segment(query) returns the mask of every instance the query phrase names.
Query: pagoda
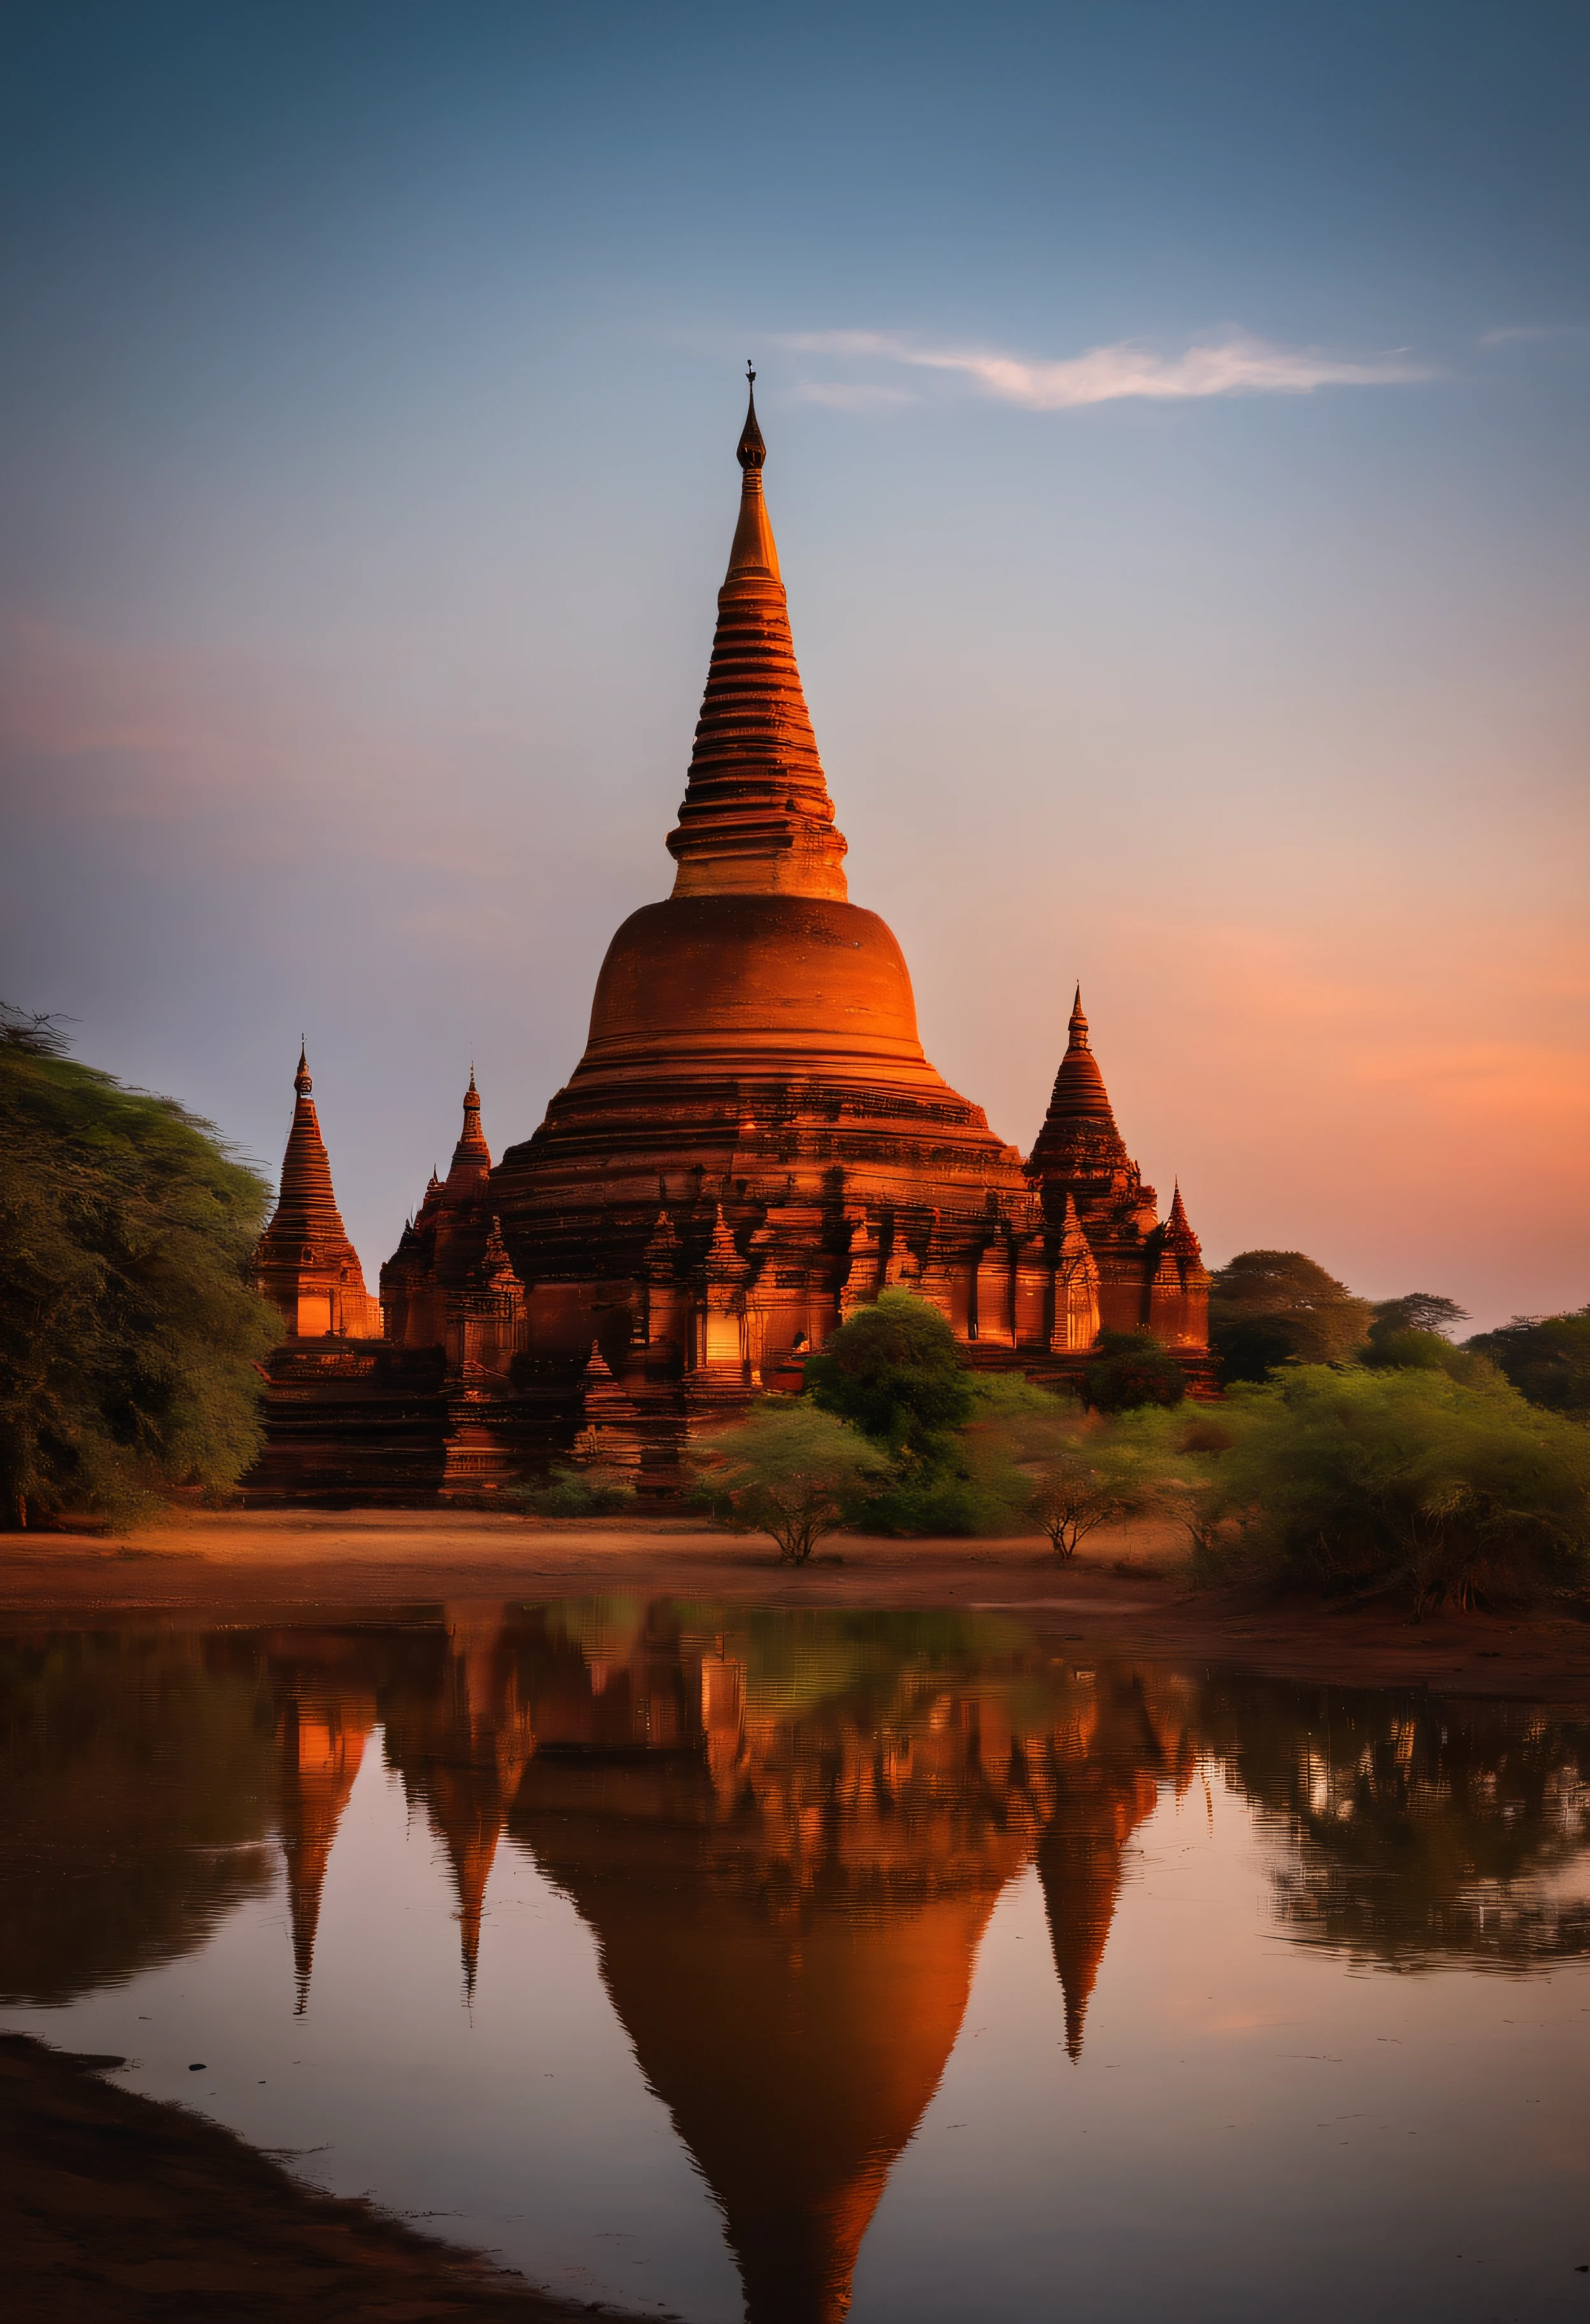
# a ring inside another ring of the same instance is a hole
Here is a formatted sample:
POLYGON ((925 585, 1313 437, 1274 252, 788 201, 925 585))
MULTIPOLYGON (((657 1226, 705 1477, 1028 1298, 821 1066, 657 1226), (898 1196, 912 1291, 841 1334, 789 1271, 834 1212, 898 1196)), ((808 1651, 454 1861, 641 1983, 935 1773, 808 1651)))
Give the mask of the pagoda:
MULTIPOLYGON (((982 1109, 951 1088, 924 1055, 908 968, 879 916, 849 899, 845 855, 800 678, 763 481, 766 449, 754 403, 754 374, 737 456, 741 494, 685 794, 666 844, 676 868, 671 894, 632 913, 612 938, 598 978, 584 1052, 534 1134, 491 1163, 472 1071, 462 1135, 446 1180, 433 1179, 381 1276, 383 1348, 433 1363, 434 1490, 486 1490, 600 1445, 652 1494, 673 1489, 685 1439, 769 1390, 798 1388, 803 1357, 886 1286, 905 1288, 939 1307, 977 1367, 1017 1370, 1055 1386, 1081 1373, 1102 1331, 1149 1329, 1208 1388, 1207 1275, 1178 1193, 1165 1222, 1120 1137, 1078 998, 1047 1117, 1028 1161, 991 1130, 982 1109)), ((355 1339, 350 1304, 320 1328, 355 1339)), ((373 1379, 384 1360, 373 1351, 351 1371, 373 1379)))
POLYGON ((333 1187, 329 1163, 313 1099, 313 1083, 302 1047, 294 1082, 295 1106, 284 1157, 277 1207, 256 1248, 253 1264, 257 1288, 280 1310, 289 1341, 332 1336, 362 1339, 381 1335, 381 1309, 367 1292, 358 1256, 345 1230, 333 1187))

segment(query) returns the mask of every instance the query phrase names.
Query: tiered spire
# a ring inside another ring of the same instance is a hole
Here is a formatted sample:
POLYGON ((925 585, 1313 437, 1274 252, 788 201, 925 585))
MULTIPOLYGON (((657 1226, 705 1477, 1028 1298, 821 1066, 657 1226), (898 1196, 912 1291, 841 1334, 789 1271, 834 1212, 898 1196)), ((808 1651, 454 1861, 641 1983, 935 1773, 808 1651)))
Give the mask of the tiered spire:
POLYGON ((837 830, 796 663, 778 558, 763 495, 762 469, 767 452, 754 407, 754 372, 747 365, 752 391, 736 455, 742 470, 741 506, 719 606, 718 622, 680 822, 666 842, 678 864, 674 894, 778 893, 845 899, 845 841, 837 830))
POLYGON ((1089 1173, 1130 1165, 1097 1059, 1090 1049, 1088 1020, 1082 1008, 1079 983, 1069 1023, 1069 1042, 1054 1084, 1048 1112, 1027 1166, 1030 1175, 1068 1175, 1080 1165, 1089 1173))
POLYGON ((294 1082, 295 1108, 282 1166, 279 1200, 266 1236, 321 1246, 347 1240, 335 1195, 328 1160, 312 1095, 313 1081, 307 1065, 307 1048, 302 1047, 294 1082))
POLYGON ((290 1336, 317 1337, 330 1333, 363 1338, 380 1333, 380 1310, 367 1294, 358 1257, 347 1237, 335 1195, 327 1154, 318 1123, 306 1052, 302 1047, 294 1080, 295 1107, 282 1166, 279 1198, 273 1215, 255 1248, 253 1264, 257 1288, 280 1309, 290 1336))
POLYGON ((468 1087, 464 1099, 464 1117, 460 1138, 455 1147, 446 1185, 447 1193, 457 1194, 471 1190, 487 1178, 492 1161, 481 1125, 481 1101, 472 1064, 468 1087))
POLYGON ((1176 1256, 1201 1259, 1201 1245, 1188 1219, 1178 1181, 1174 1187, 1172 1204, 1163 1228, 1163 1248, 1176 1256))
POLYGON ((720 1202, 716 1207, 714 1229, 704 1263, 704 1269, 708 1282, 736 1283, 742 1282, 747 1272, 747 1264, 741 1257, 720 1202))

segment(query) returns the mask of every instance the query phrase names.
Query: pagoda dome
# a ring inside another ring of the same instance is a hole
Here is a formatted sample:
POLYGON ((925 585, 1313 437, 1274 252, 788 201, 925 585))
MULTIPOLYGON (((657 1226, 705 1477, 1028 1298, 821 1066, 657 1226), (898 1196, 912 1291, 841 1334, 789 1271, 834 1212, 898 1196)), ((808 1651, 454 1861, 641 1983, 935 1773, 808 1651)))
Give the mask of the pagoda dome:
POLYGON ((670 1074, 832 1074, 935 1091, 943 1085, 922 1052, 909 972, 895 936, 877 913, 831 897, 738 893, 676 895, 634 912, 614 936, 598 979, 586 1050, 573 1079, 576 1084, 642 1068, 653 1074, 665 1057, 670 1074))

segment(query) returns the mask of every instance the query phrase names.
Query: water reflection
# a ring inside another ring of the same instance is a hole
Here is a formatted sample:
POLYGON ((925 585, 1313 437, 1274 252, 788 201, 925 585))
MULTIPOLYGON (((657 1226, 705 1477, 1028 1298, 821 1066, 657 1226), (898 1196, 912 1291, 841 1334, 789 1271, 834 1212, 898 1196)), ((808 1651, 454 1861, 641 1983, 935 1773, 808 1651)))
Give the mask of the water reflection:
POLYGON ((1196 1674, 1118 1657, 1079 1668, 1064 1642, 991 1616, 763 1612, 615 1597, 536 1609, 466 1603, 391 1618, 197 1635, 147 1628, 10 1643, 0 1660, 0 1994, 57 2004, 199 1946, 228 1907, 270 1885, 274 1845, 286 1871, 297 2007, 310 2006, 317 1916, 339 1823, 378 1725, 388 1764, 440 1842, 454 1887, 465 1995, 491 1963, 486 1889, 498 1849, 518 1846, 567 1895, 593 1934, 608 1993, 644 2071, 718 2200, 756 2324, 823 2324, 844 2314, 858 2251, 889 2173, 932 2098, 961 2025, 979 1940, 999 1892, 1030 1864, 1040 1875, 1070 2055, 1079 2057, 1133 1837, 1168 1784, 1180 1793, 1215 1764, 1283 1836, 1277 1923, 1291 1938, 1404 1971, 1444 1961, 1515 1970, 1587 1950, 1590 1920, 1567 1876, 1586 1841, 1586 1730, 1560 1718, 1196 1674))
POLYGON ((1590 1835, 1590 1731, 1561 1715, 1416 1697, 1389 1702, 1384 1696, 1291 1688, 1251 1681, 1237 1688, 1207 1689, 1202 1727, 1242 1791, 1280 1820, 1291 1845, 1274 1876, 1280 1914, 1290 1934, 1383 1968, 1411 1971, 1457 1960, 1468 1969, 1520 1970, 1590 1950, 1590 1897, 1575 1892, 1572 1873, 1590 1835))

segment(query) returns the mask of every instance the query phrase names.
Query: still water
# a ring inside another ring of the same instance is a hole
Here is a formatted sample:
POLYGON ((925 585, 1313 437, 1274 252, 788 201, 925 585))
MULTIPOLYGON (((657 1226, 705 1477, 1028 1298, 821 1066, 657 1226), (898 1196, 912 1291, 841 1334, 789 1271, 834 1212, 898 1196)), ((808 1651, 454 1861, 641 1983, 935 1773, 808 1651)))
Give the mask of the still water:
POLYGON ((1590 1730, 1561 1713, 1281 1683, 1106 1653, 1009 1615, 805 1613, 615 1598, 538 1606, 466 1603, 227 1628, 141 1620, 0 1640, 0 1991, 5 2024, 70 2047, 128 2055, 132 2088, 196 2105, 326 2188, 376 2198, 566 2292, 703 2324, 989 2324, 1340 2319, 1590 2319, 1590 1730))

